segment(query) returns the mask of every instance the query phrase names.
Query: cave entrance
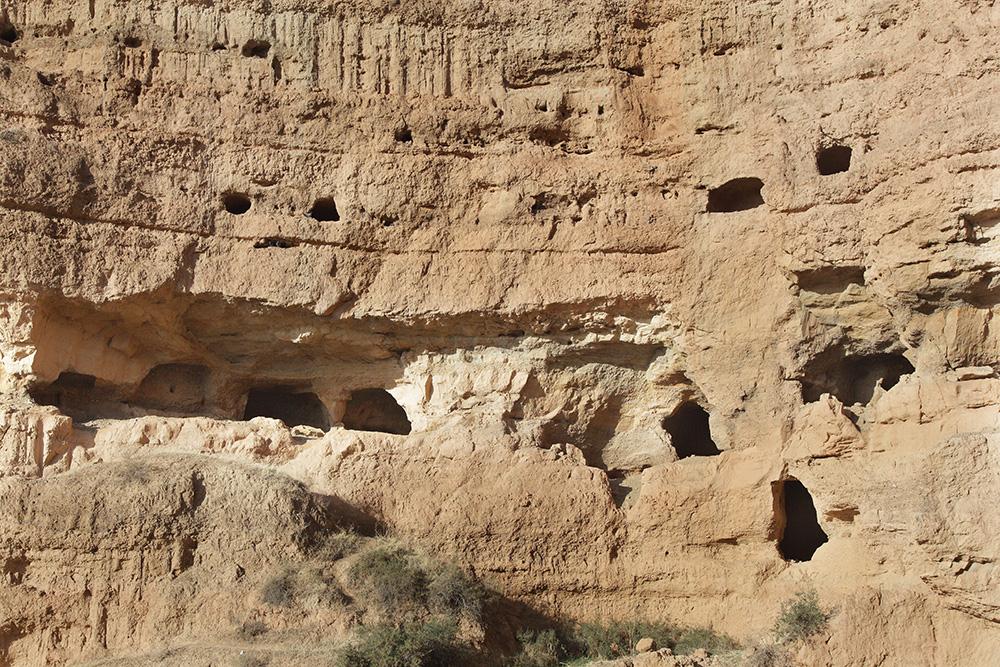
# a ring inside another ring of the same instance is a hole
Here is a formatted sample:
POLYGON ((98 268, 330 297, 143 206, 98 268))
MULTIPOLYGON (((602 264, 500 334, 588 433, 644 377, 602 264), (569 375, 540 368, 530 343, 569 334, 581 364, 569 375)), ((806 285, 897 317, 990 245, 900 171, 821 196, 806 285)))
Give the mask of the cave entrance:
POLYGON ((729 213, 749 210, 761 206, 765 203, 762 194, 763 183, 759 178, 748 177, 733 179, 716 188, 709 190, 707 212, 714 213, 729 213))
POLYGON ((828 541, 828 537, 818 522, 816 509, 811 495, 803 484, 797 479, 789 478, 772 484, 772 490, 774 495, 775 521, 779 554, 787 561, 798 561, 803 562, 811 560, 817 549, 828 541))
POLYGON ((693 401, 689 401, 682 404, 670 415, 663 419, 662 426, 671 436, 671 442, 679 459, 695 456, 715 456, 721 453, 711 436, 709 421, 709 413, 700 405, 693 401))
POLYGON ((402 435, 411 433, 411 424, 405 411, 387 390, 380 388, 354 390, 347 402, 342 422, 346 428, 352 430, 381 432, 402 435))
POLYGON ((849 146, 839 145, 835 145, 822 148, 818 153, 816 157, 817 169, 820 174, 826 176, 846 172, 850 169, 852 156, 852 150, 849 146))
POLYGON ((78 420, 85 420, 93 417, 94 404, 106 400, 105 391, 98 391, 96 376, 69 371, 62 371, 56 380, 50 383, 34 387, 28 392, 36 404, 56 407, 64 414, 78 420))
POLYGON ((815 402, 824 393, 831 393, 846 406, 858 404, 866 405, 871 401, 878 386, 887 391, 896 385, 903 376, 916 372, 914 366, 902 354, 882 353, 842 357, 840 350, 834 350, 816 358, 807 366, 802 384, 802 394, 805 402, 815 402))
POLYGON ((282 420, 288 427, 303 425, 326 431, 330 429, 330 418, 325 406, 314 392, 298 392, 288 387, 273 386, 250 389, 243 418, 247 420, 257 417, 265 417, 282 420))

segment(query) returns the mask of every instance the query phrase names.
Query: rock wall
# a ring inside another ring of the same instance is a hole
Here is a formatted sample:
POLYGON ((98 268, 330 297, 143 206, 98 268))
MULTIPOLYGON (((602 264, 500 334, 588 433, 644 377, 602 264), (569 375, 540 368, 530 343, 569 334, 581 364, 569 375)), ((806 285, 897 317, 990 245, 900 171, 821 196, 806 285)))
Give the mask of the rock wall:
MULTIPOLYGON (((542 611, 578 618, 648 615, 710 625, 744 639, 766 632, 781 599, 808 585, 839 610, 825 639, 800 658, 808 665, 987 665, 1000 650, 1000 519, 1000 127, 990 103, 1000 97, 1000 6, 968 0, 857 0, 540 2, 169 2, 8 0, 0 6, 0 224, 1 518, 0 658, 16 665, 118 655, 219 632, 190 609, 160 625, 156 611, 128 599, 173 600, 180 585, 222 607, 228 590, 213 576, 230 545, 246 493, 231 477, 275 470, 253 493, 329 504, 355 525, 390 528, 464 564, 506 595, 542 611), (182 515, 218 546, 193 550, 158 529, 182 515), (225 505, 185 506, 188 481, 196 477, 225 505), (107 562, 139 562, 148 548, 162 561, 139 576, 107 562), (172 483, 151 487, 143 474, 114 475, 121 465, 147 467, 172 483), (94 515, 121 528, 94 532, 94 515)), ((234 568, 282 560, 284 542, 236 558, 234 568)), ((298 510, 265 513, 264 524, 303 521, 298 510)))

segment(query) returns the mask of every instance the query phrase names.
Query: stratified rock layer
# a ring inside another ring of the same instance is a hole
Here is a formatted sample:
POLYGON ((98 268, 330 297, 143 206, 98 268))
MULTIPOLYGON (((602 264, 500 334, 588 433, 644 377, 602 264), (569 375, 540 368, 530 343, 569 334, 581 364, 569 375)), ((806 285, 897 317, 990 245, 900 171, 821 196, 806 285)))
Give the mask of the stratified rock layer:
POLYGON ((782 599, 807 586, 838 611, 825 638, 799 656, 807 665, 986 665, 1000 652, 1000 235, 999 6, 970 0, 725 2, 710 0, 596 2, 169 2, 12 0, 0 6, 0 353, 3 362, 0 443, 0 663, 63 663, 215 638, 239 624, 248 584, 334 525, 392 529, 463 563, 507 596, 545 612, 579 618, 646 616, 714 626, 743 639, 766 632, 782 599))

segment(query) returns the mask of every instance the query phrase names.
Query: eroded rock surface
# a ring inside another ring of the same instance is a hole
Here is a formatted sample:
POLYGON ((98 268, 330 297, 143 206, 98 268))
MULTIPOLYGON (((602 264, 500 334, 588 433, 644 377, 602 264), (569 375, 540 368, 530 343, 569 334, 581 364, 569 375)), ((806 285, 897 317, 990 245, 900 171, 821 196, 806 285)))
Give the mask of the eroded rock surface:
POLYGON ((1000 97, 1000 6, 970 0, 506 2, 61 2, 13 0, 0 6, 0 390, 0 662, 37 664, 143 653, 176 639, 203 641, 242 621, 217 612, 263 572, 336 523, 398 532, 465 565, 513 600, 571 618, 654 616, 707 625, 748 640, 767 630, 782 599, 809 585, 838 610, 825 637, 799 658, 809 665, 979 665, 1000 655, 1000 525, 1000 126, 991 103, 1000 97))

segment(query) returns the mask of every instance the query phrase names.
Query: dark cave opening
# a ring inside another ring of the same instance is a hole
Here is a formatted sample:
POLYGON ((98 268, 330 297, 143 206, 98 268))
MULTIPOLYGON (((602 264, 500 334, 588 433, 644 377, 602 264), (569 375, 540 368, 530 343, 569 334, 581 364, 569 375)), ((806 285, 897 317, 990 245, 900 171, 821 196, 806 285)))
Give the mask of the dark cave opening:
POLYGON ((32 398, 37 404, 57 407, 62 409, 93 392, 96 386, 96 376, 69 371, 64 371, 51 383, 33 388, 29 392, 32 398))
POLYGON ((846 172, 850 169, 852 156, 852 150, 849 146, 835 145, 822 148, 817 154, 816 160, 817 168, 820 174, 826 176, 846 172))
POLYGON ((709 413, 700 405, 693 401, 689 401, 682 404, 670 415, 663 419, 662 426, 671 436, 671 441, 679 459, 695 456, 715 456, 721 453, 711 436, 709 420, 709 413))
POLYGON ((300 392, 288 387, 274 386, 250 389, 244 412, 244 419, 248 420, 257 417, 267 417, 281 420, 289 427, 304 425, 327 431, 330 427, 330 418, 325 406, 314 392, 300 392))
POLYGON ((244 57, 265 58, 268 54, 271 47, 270 43, 266 41, 252 39, 247 41, 241 49, 241 53, 244 57))
POLYGON ((818 548, 827 542, 829 538, 818 522, 816 509, 811 494, 798 479, 790 478, 771 484, 774 496, 775 521, 779 554, 787 561, 796 561, 803 562, 811 560, 818 548))
POLYGON ((20 36, 19 32, 9 20, 4 19, 0 21, 0 41, 5 42, 10 45, 17 41, 20 36))
POLYGON ((250 198, 246 195, 241 193, 228 193, 223 196, 222 202, 226 211, 234 215, 241 215, 249 211, 252 205, 250 198))
POLYGON ((325 222, 336 222, 340 220, 340 215, 336 205, 335 199, 331 197, 321 198, 316 200, 309 212, 310 217, 318 221, 325 222))
POLYGON ((762 195, 763 182, 758 178, 748 177, 733 179, 716 188, 711 189, 708 194, 708 200, 707 211, 711 213, 728 213, 749 210, 765 204, 762 195))
POLYGON ((342 421, 345 428, 352 430, 381 432, 402 435, 408 435, 411 431, 411 424, 405 411, 387 390, 380 388, 370 388, 353 391, 347 403, 342 421))

